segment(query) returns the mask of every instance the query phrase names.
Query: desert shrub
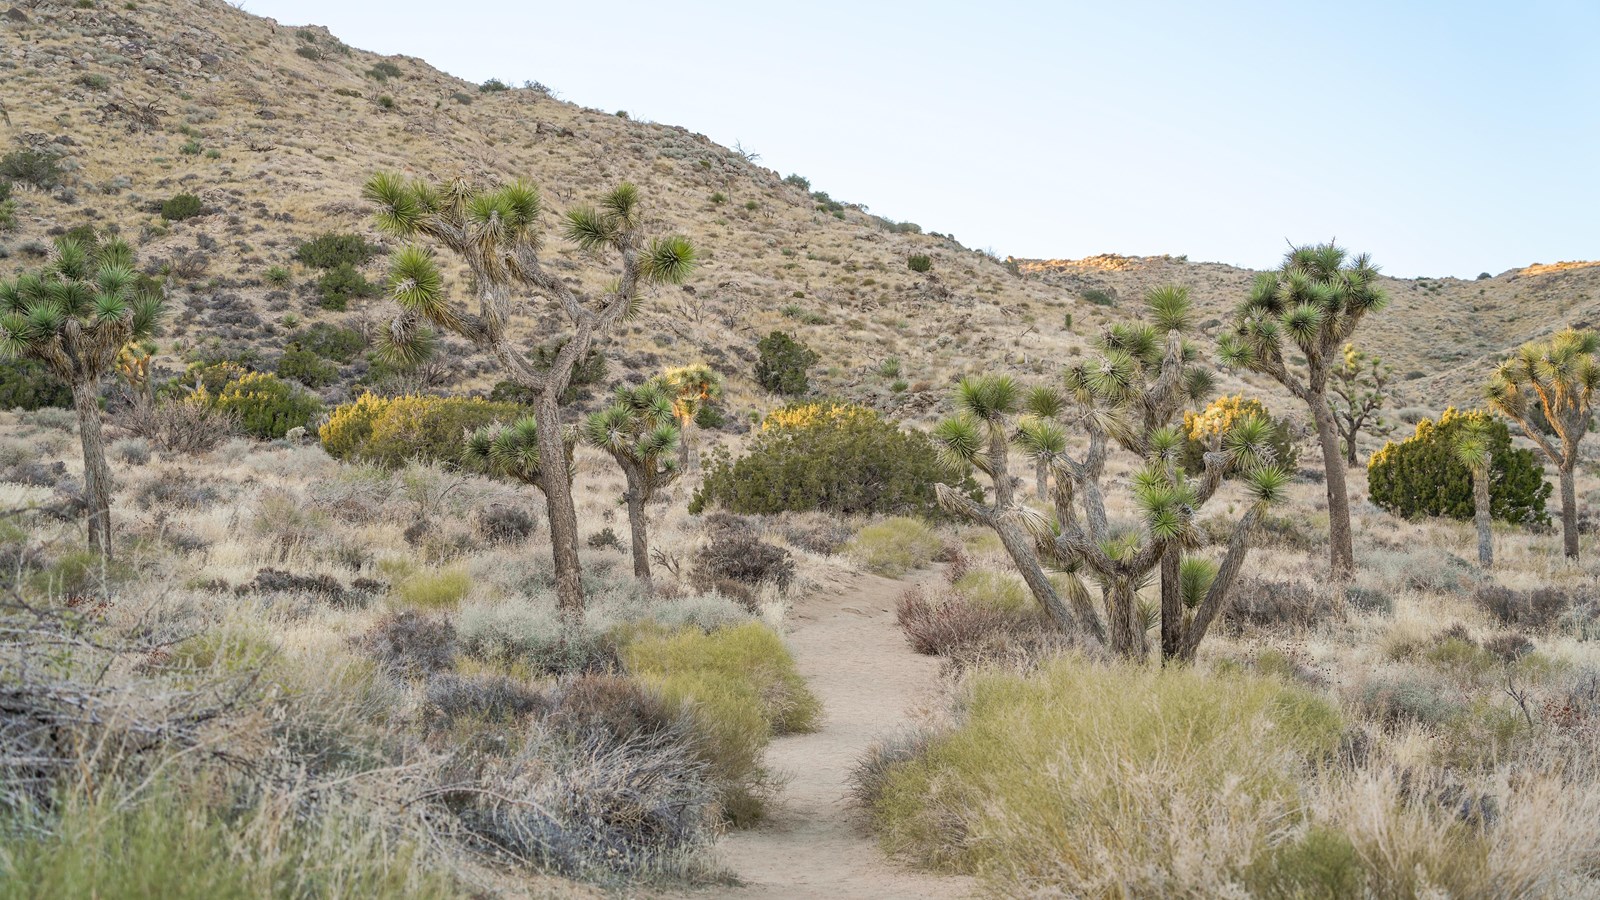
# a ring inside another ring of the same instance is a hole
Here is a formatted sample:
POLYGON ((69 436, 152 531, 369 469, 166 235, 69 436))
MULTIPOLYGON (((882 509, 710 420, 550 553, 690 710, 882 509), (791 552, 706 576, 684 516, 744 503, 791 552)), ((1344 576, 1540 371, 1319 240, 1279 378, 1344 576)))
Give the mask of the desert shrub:
POLYGON ((785 513, 775 517, 772 528, 788 543, 805 551, 821 555, 832 555, 838 553, 853 536, 849 526, 835 517, 824 513, 814 512, 785 513))
POLYGON ((483 510, 478 514, 475 525, 478 536, 489 545, 520 543, 537 530, 537 520, 524 509, 501 505, 493 505, 483 510))
POLYGON ((912 588, 902 594, 896 605, 897 620, 913 650, 918 653, 943 657, 960 669, 996 665, 1015 670, 1028 670, 1071 649, 1074 644, 1068 636, 1031 606, 1016 608, 974 601, 961 592, 941 592, 930 595, 919 588, 912 588))
POLYGON ((521 682, 498 674, 460 675, 441 671, 429 679, 426 687, 425 712, 434 728, 449 728, 462 719, 469 719, 477 723, 502 723, 519 719, 547 709, 549 704, 545 696, 521 682))
POLYGON ((512 403, 486 401, 480 398, 449 398, 419 395, 388 398, 366 393, 352 402, 336 407, 318 431, 324 449, 337 460, 366 462, 390 469, 399 469, 411 460, 457 464, 462 460, 465 434, 494 423, 514 421, 526 414, 526 410, 512 403))
POLYGON ((1365 718, 1390 728, 1413 724, 1437 726, 1458 714, 1460 708, 1452 697, 1460 693, 1435 677, 1427 678, 1404 672, 1376 675, 1365 680, 1355 698, 1357 708, 1365 718))
POLYGON ((907 261, 907 268, 913 272, 920 273, 926 273, 931 271, 932 267, 932 260, 930 256, 926 254, 912 254, 907 261))
POLYGON ((1527 590, 1518 590, 1491 583, 1478 586, 1473 595, 1478 604, 1503 625, 1534 629, 1547 628, 1561 618, 1564 613, 1585 599, 1583 594, 1570 593, 1556 586, 1542 586, 1527 590))
POLYGON ((398 582, 394 587, 394 594, 405 605, 427 610, 455 608, 465 598, 472 585, 471 576, 461 569, 446 569, 435 571, 418 571, 398 582))
POLYGON ((321 274, 316 284, 322 308, 335 311, 344 311, 351 299, 375 296, 379 289, 372 284, 354 267, 347 263, 343 263, 321 274))
POLYGON ((668 700, 681 705, 693 714, 702 740, 698 750, 719 785, 724 815, 736 824, 747 824, 760 818, 772 782, 761 761, 772 734, 815 730, 822 708, 807 688, 782 640, 766 626, 753 622, 706 633, 694 628, 668 632, 657 629, 639 629, 623 647, 621 656, 628 672, 657 687, 668 700))
POLYGON ((955 469, 940 459, 927 435, 919 431, 904 431, 865 406, 825 401, 784 407, 768 415, 744 456, 735 461, 720 448, 710 459, 702 485, 691 500, 690 511, 696 514, 715 504, 742 515, 817 510, 842 515, 874 513, 940 515, 932 485, 942 482, 977 491, 969 474, 955 469))
POLYGON ((238 900, 270 896, 328 899, 357 896, 403 896, 420 900, 459 896, 461 888, 447 874, 415 865, 423 849, 409 838, 389 833, 349 803, 321 803, 295 810, 285 796, 216 787, 212 782, 180 784, 163 780, 143 793, 118 785, 97 785, 92 795, 72 794, 46 822, 13 810, 0 823, 8 837, 6 853, 0 856, 0 899, 9 900, 78 897, 159 897, 174 900, 238 900))
POLYGON ((19 148, 0 157, 0 181, 26 183, 43 190, 48 190, 59 185, 62 173, 58 158, 50 153, 29 148, 19 148))
POLYGON ((755 369, 756 380, 763 389, 775 393, 789 395, 804 395, 809 389, 808 371, 820 358, 814 351, 785 332, 774 331, 757 343, 758 358, 755 369))
POLYGON ((1097 306, 1113 307, 1117 305, 1117 300, 1115 291, 1097 288, 1087 288, 1080 295, 1084 301, 1097 306))
POLYGON ((369 341, 359 330, 323 323, 316 323, 294 337, 294 343, 303 349, 339 363, 349 363, 368 347, 369 341))
POLYGON ((1213 440, 1230 431, 1239 420, 1252 416, 1263 419, 1271 425, 1271 434, 1267 442, 1274 453, 1276 463, 1289 471, 1294 471, 1299 455, 1288 419, 1284 417, 1274 417, 1264 405, 1256 399, 1239 395, 1219 397, 1200 412, 1184 411, 1182 430, 1185 438, 1181 459, 1187 472, 1197 474, 1204 470, 1204 454, 1213 440))
POLYGON ((309 267, 328 270, 336 269, 342 266, 359 267, 378 254, 381 248, 367 243, 360 235, 328 232, 303 242, 296 247, 294 259, 309 267))
POLYGON ((1448 408, 1437 421, 1425 419, 1417 423, 1414 435, 1400 442, 1390 441, 1372 455, 1368 465, 1369 495, 1375 504, 1402 517, 1440 516, 1469 521, 1475 513, 1471 472, 1457 457, 1454 445, 1465 429, 1480 428, 1491 453, 1490 511, 1494 518, 1515 524, 1532 525, 1550 522, 1544 505, 1551 491, 1542 466, 1533 451, 1512 447, 1510 431, 1503 421, 1480 411, 1459 412, 1448 408))
POLYGON ((1243 626, 1266 629, 1285 628, 1305 628, 1337 615, 1337 608, 1330 594, 1322 588, 1297 581, 1275 581, 1252 575, 1243 575, 1236 581, 1230 604, 1224 612, 1223 621, 1236 627, 1243 626))
POLYGON ((450 668, 455 660, 456 630, 448 620, 423 615, 410 610, 385 615, 359 638, 359 645, 387 671, 406 677, 420 677, 450 668))
POLYGON ((1017 611, 1031 608, 1035 601, 1019 577, 1010 573, 979 569, 968 571, 952 582, 950 586, 973 604, 1005 611, 1017 611))
POLYGON ((324 359, 312 351, 291 345, 279 359, 275 367, 275 373, 279 378, 298 382, 310 388, 319 388, 331 384, 338 379, 339 370, 336 365, 324 359))
POLYGON ((185 193, 176 195, 162 202, 160 209, 160 216, 169 221, 182 221, 200 215, 203 210, 203 204, 197 196, 185 193))
POLYGON ((34 410, 46 407, 70 407, 72 403, 72 393, 66 382, 56 377, 41 363, 26 358, 0 358, 0 409, 13 409, 34 410))
POLYGON ((496 604, 469 603, 462 606, 456 621, 461 651, 470 657, 514 673, 543 674, 561 674, 605 669, 614 659, 611 639, 590 628, 565 624, 551 603, 513 600, 496 604))
POLYGON ((845 551, 855 562, 870 572, 890 578, 899 578, 930 563, 941 550, 944 544, 937 534, 922 520, 910 517, 896 517, 863 526, 846 546, 845 551))
POLYGON ((689 726, 687 722, 621 743, 591 734, 580 738, 541 725, 532 728, 515 758, 497 765, 471 807, 461 814, 462 825, 498 852, 539 868, 604 883, 618 881, 630 888, 661 874, 680 877, 692 871, 692 854, 710 842, 717 796, 704 764, 696 758, 689 726))
POLYGON ((890 736, 876 740, 853 764, 848 777, 852 798, 860 808, 870 810, 879 802, 896 766, 913 761, 926 752, 936 733, 928 728, 915 728, 898 732, 890 736))
POLYGON ((210 452, 235 433, 237 426, 232 416, 211 406, 202 400, 188 399, 168 399, 159 401, 147 409, 129 417, 125 424, 131 432, 147 440, 164 452, 188 455, 210 452))
POLYGON ((230 416, 243 433, 262 439, 282 438, 290 429, 308 426, 322 408, 320 400, 297 385, 267 373, 245 372, 229 379, 215 394, 203 386, 191 400, 230 416))
POLYGON ((393 77, 401 77, 402 71, 399 66, 387 60, 381 60, 368 70, 367 75, 381 82, 393 77))
POLYGON ((149 463, 152 455, 152 448, 149 441, 141 437, 131 437, 117 440, 109 448, 112 456, 121 462, 135 466, 141 466, 149 463))
MULTIPOLYGON (((752 524, 731 517, 713 516, 707 530, 708 542, 696 554, 692 580, 700 590, 715 590, 728 582, 747 587, 768 583, 782 590, 788 587, 794 576, 795 564, 788 551, 762 540, 752 524)), ((734 591, 743 598, 748 599, 748 592, 734 591)))
POLYGON ((1308 761, 1334 751, 1343 728, 1338 711, 1327 701, 1273 678, 1244 675, 1214 676, 1183 668, 1161 670, 1096 664, 1068 656, 1030 675, 984 674, 972 679, 960 726, 931 740, 914 758, 891 766, 872 811, 887 848, 945 868, 982 874, 994 892, 1015 895, 1055 892, 1071 896, 1215 896, 1229 871, 1245 867, 1275 837, 1284 819, 1299 803, 1308 761), (1211 890, 1191 879, 1217 879, 1211 890), (1206 826, 1226 821, 1226 830, 1206 826))
POLYGON ((581 674, 560 682, 551 697, 543 719, 546 726, 578 737, 598 735, 619 745, 638 738, 670 733, 685 720, 684 712, 678 705, 669 702, 657 689, 631 678, 613 674, 581 674))

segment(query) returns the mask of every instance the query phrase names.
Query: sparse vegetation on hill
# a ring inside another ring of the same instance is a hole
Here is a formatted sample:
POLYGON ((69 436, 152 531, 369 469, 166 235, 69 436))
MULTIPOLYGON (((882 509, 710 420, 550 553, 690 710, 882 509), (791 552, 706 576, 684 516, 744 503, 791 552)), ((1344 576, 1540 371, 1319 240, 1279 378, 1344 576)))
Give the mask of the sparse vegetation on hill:
POLYGON ((787 893, 797 870, 838 895, 1577 896, 1600 894, 1600 568, 1585 554, 1600 469, 1591 443, 1600 266, 1572 262, 1465 279, 1392 279, 1330 245, 1297 248, 1267 274, 1175 256, 1005 260, 760 167, 758 154, 621 112, 580 108, 533 81, 465 83, 414 59, 364 53, 317 26, 287 27, 211 0, 22 4, 0 15, 0 74, 27 102, 0 111, 0 491, 0 896, 562 896, 787 893), (885 848, 924 870, 886 864, 837 802, 850 784, 885 848), (1372 455, 1366 485, 1341 480, 1392 418, 1418 430, 1372 455), (1547 530, 1539 453, 1562 490, 1563 553, 1547 530), (1481 394, 1500 419, 1439 408, 1481 394))

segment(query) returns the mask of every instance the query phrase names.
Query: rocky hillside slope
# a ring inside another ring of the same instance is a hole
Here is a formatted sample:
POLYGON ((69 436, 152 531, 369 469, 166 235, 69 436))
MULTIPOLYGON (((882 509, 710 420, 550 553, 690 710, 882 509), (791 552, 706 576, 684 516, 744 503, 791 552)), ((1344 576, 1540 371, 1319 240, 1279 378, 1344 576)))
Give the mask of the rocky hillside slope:
MULTIPOLYGON (((50 236, 88 223, 133 237, 145 268, 165 274, 175 313, 162 348, 169 368, 206 342, 218 353, 253 351, 269 360, 307 323, 324 321, 369 328, 384 315, 379 300, 355 301, 345 313, 321 309, 314 273, 291 258, 298 242, 324 232, 355 232, 379 242, 359 185, 376 169, 487 179, 527 176, 541 186, 553 210, 584 202, 624 179, 640 185, 662 229, 688 233, 703 251, 704 264, 690 284, 651 296, 647 313, 615 338, 613 377, 703 358, 730 374, 736 409, 765 403, 748 378, 756 339, 776 327, 794 331, 822 355, 817 388, 864 398, 909 417, 933 412, 955 376, 983 366, 1039 377, 1085 346, 1102 324, 1128 312, 1145 286, 1172 279, 1194 286, 1211 318, 1221 319, 1251 279, 1248 270, 1171 258, 1100 257, 1074 262, 1000 260, 819 194, 691 131, 561 102, 537 86, 485 91, 409 57, 384 57, 347 46, 322 27, 289 28, 215 0, 141 0, 137 3, 35 1, 0 12, 0 76, 5 84, 0 153, 26 147, 55 158, 62 175, 42 188, 16 182, 16 225, 0 235, 0 272, 39 263, 50 236), (182 192, 202 199, 201 215, 170 223, 158 213, 160 203, 182 192), (912 272, 906 260, 921 253, 931 257, 931 273, 912 272), (1116 293, 1117 307, 1084 299, 1092 289, 1116 293), (275 266, 289 270, 287 283, 274 283, 275 266)), ((1593 317, 1600 302, 1600 267, 1536 267, 1470 283, 1449 279, 1393 282, 1395 305, 1364 337, 1404 372, 1421 372, 1405 385, 1417 401, 1463 398, 1490 356, 1534 333, 1593 317)), ((440 390, 483 389, 496 378, 490 362, 462 352, 433 375, 440 390)), ((575 249, 552 237, 549 254, 576 279, 597 280, 602 273, 575 249)), ((362 372, 357 360, 325 394, 338 401, 362 372)), ((382 257, 366 265, 367 278, 381 278, 382 257)))

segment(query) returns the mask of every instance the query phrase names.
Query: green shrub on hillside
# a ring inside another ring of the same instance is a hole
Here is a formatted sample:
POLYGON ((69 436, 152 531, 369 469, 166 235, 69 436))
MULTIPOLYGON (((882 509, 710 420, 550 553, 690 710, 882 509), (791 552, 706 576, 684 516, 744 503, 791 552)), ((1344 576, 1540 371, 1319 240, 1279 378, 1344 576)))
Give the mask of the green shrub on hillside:
POLYGON ((1412 436, 1400 442, 1390 441, 1372 455, 1368 465, 1369 495, 1375 504, 1402 517, 1438 516, 1466 520, 1473 518, 1474 506, 1471 472, 1455 453, 1456 438, 1467 428, 1480 427, 1491 454, 1491 514, 1495 519, 1521 525, 1547 524, 1550 519, 1544 505, 1552 490, 1544 475, 1544 469, 1531 450, 1512 448, 1510 432, 1505 422, 1482 411, 1459 412, 1450 407, 1436 420, 1420 420, 1412 436))
POLYGON ((768 415, 742 458, 733 461, 725 450, 718 450, 707 467, 703 484, 691 502, 690 511, 696 514, 714 505, 741 514, 820 510, 843 515, 863 513, 940 515, 932 486, 937 483, 958 484, 970 491, 979 490, 969 474, 953 470, 939 458, 929 438, 921 431, 905 431, 866 407, 835 401, 823 401, 786 406, 768 415))
POLYGON ((0 358, 0 409, 14 409, 33 410, 46 407, 70 407, 72 403, 71 391, 66 383, 51 373, 43 364, 29 359, 15 358, 8 359, 0 358))
POLYGON ((932 268, 932 260, 930 256, 926 254, 914 254, 909 257, 907 261, 908 268, 913 272, 921 274, 930 272, 932 268))
POLYGON ((19 148, 0 157, 0 181, 25 183, 45 191, 58 186, 62 174, 58 158, 48 153, 30 148, 19 148))
POLYGON ((802 395, 809 390, 808 371, 820 358, 814 351, 785 332, 774 331, 757 343, 757 350, 759 355, 755 371, 756 380, 763 388, 771 392, 788 395, 802 395))
POLYGON ((191 400, 207 405, 230 416, 245 433, 261 439, 281 439, 290 429, 309 426, 322 408, 321 400, 297 385, 267 373, 247 372, 229 380, 215 393, 203 387, 191 400))
POLYGON ((182 221, 199 215, 203 209, 203 204, 197 196, 185 193, 176 195, 163 202, 160 208, 160 216, 169 221, 182 221))
POLYGON ((351 299, 375 296, 378 292, 378 288, 367 280, 356 268, 348 264, 342 264, 327 271, 318 279, 317 284, 321 307, 333 311, 345 311, 351 299))
POLYGON ((299 244, 295 252, 295 259, 308 267, 330 270, 345 264, 358 268, 379 253, 379 248, 366 242, 360 235, 328 232, 299 244))
POLYGON ((313 352, 292 343, 279 359, 274 372, 281 378, 298 382, 310 388, 320 388, 332 383, 338 379, 338 366, 313 352))
POLYGON ((384 397, 366 393, 354 401, 335 408, 318 432, 324 449, 336 459, 369 463, 396 470, 412 460, 459 465, 462 460, 466 434, 495 423, 512 422, 528 414, 526 408, 513 403, 493 402, 477 398, 453 398, 426 396, 384 397))

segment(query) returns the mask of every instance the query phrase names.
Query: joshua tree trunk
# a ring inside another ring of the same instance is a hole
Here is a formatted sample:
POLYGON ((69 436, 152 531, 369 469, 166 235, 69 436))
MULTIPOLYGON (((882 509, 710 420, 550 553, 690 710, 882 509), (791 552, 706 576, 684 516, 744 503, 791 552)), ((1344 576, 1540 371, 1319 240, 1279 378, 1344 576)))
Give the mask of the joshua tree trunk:
POLYGON ((1355 433, 1353 430, 1345 440, 1345 458, 1347 467, 1354 467, 1358 464, 1357 451, 1355 439, 1355 433))
POLYGON ((106 558, 111 558, 113 550, 111 536, 110 497, 112 482, 110 470, 106 461, 98 400, 98 379, 76 380, 72 384, 74 407, 78 419, 84 464, 85 501, 87 506, 88 540, 90 548, 106 558))
POLYGON ((1073 599, 1078 601, 1072 608, 1063 602, 1054 586, 1043 572, 1035 547, 1035 541, 1017 523, 996 518, 991 526, 996 532, 1025 583, 1036 599, 1064 631, 1071 633, 1086 631, 1103 640, 1098 621, 1085 593, 1073 599))
POLYGON ((1212 622, 1224 612, 1227 603, 1231 598, 1231 588, 1248 555, 1250 538, 1263 510, 1259 504, 1250 509, 1235 527, 1225 556, 1192 621, 1185 630, 1177 654, 1178 662, 1191 663, 1212 622))
POLYGON ((1567 558, 1576 561, 1579 557, 1579 540, 1575 491, 1574 472, 1571 466, 1559 469, 1559 482, 1561 491, 1564 553, 1567 558))
POLYGON ((1160 633, 1163 664, 1178 654, 1183 634, 1184 608, 1181 595, 1180 574, 1182 550, 1174 543, 1168 547, 1163 554, 1160 565, 1161 610, 1160 633))
POLYGON ((678 461, 679 471, 683 473, 690 473, 694 460, 694 456, 690 433, 690 429, 692 425, 692 419, 682 417, 680 421, 679 436, 679 457, 678 461))
POLYGON ((561 418, 555 390, 547 390, 540 396, 536 409, 536 432, 540 458, 547 461, 542 467, 541 482, 546 501, 559 607, 564 617, 575 620, 583 618, 584 598, 581 580, 581 568, 577 546, 577 520, 566 461, 566 450, 561 433, 561 418))
POLYGON ((1340 451, 1339 437, 1332 414, 1325 403, 1313 403, 1312 407, 1325 467, 1325 482, 1330 524, 1329 547, 1332 575, 1334 579, 1342 581, 1349 579, 1354 571, 1352 535, 1344 458, 1340 451))
POLYGON ((1036 497, 1042 502, 1048 501, 1050 496, 1049 491, 1049 461, 1041 457, 1036 464, 1036 497))
POLYGON ((653 584, 650 565, 644 493, 639 484, 639 476, 632 471, 626 471, 627 485, 626 501, 631 533, 631 552, 633 559, 633 571, 635 576, 644 586, 648 592, 653 584))
POLYGON ((1110 635, 1113 652, 1131 661, 1143 662, 1148 654, 1143 626, 1137 614, 1137 599, 1132 580, 1126 576, 1115 578, 1111 589, 1109 614, 1110 622, 1110 635))
POLYGON ((1493 567, 1493 554, 1490 485, 1490 472, 1485 468, 1472 471, 1474 494, 1474 520, 1477 532, 1478 556, 1481 566, 1486 569, 1493 567))

